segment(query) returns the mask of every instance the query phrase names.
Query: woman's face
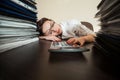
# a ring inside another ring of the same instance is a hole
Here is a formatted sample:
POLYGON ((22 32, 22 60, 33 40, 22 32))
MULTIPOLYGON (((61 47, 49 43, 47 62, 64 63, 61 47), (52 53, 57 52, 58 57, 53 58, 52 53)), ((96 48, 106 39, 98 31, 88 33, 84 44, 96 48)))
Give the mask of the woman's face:
POLYGON ((42 27, 42 32, 43 30, 44 35, 49 36, 47 35, 57 36, 61 34, 62 32, 62 30, 59 24, 58 24, 53 21, 45 21, 45 22, 42 27))

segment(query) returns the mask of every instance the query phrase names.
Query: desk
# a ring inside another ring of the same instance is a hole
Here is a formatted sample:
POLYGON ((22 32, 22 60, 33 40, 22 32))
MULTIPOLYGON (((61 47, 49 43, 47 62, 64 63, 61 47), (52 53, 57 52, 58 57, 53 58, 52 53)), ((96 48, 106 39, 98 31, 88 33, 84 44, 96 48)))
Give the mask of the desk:
MULTIPOLYGON (((48 48, 50 47, 50 41, 40 40, 41 41, 34 42, 24 46, 8 51, 0 54, 0 80, 120 80, 119 75, 120 74, 115 73, 115 71, 110 69, 108 69, 108 62, 111 63, 108 61, 107 60, 105 56, 101 54, 97 54, 97 51, 94 50, 94 53, 92 50, 92 44, 89 44, 84 47, 86 47, 90 48, 90 51, 82 53, 71 53, 53 54, 48 52, 48 48), (113 71, 114 71, 114 73, 113 75, 113 71), (106 61, 103 60, 105 60, 106 59, 106 61), (104 62, 104 65, 103 63, 104 62)), ((113 67, 116 68, 117 70, 120 68, 113 67)), ((109 66, 112 65, 112 64, 109 64, 109 66)))

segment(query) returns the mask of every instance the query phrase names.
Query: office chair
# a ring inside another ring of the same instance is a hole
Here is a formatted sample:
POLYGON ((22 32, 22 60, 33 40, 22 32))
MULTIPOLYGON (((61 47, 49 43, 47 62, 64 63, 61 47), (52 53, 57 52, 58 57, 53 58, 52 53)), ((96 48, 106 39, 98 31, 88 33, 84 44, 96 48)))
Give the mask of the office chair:
POLYGON ((93 31, 94 31, 93 26, 91 23, 85 21, 81 21, 81 24, 85 25, 86 27, 93 31))

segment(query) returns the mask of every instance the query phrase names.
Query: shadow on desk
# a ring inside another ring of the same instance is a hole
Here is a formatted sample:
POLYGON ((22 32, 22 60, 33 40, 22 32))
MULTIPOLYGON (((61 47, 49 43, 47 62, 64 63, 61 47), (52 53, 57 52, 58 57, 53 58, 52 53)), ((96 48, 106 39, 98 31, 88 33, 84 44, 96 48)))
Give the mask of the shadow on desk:
POLYGON ((73 61, 77 62, 76 61, 82 62, 86 62, 86 60, 83 54, 81 53, 50 53, 50 55, 49 59, 50 63, 63 62, 75 62, 73 61))

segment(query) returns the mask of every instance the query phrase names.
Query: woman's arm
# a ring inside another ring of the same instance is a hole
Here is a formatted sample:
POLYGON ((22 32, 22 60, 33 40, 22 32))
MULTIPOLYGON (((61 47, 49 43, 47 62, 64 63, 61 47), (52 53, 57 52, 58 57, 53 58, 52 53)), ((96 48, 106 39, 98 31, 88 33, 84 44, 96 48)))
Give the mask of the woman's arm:
POLYGON ((70 44, 75 45, 73 44, 79 43, 81 47, 82 46, 86 43, 84 42, 94 42, 95 40, 95 35, 91 34, 88 35, 76 38, 71 38, 67 40, 67 43, 70 44))
POLYGON ((42 39, 54 41, 61 41, 61 39, 55 36, 39 36, 40 39, 42 39))

